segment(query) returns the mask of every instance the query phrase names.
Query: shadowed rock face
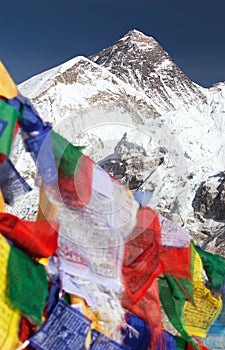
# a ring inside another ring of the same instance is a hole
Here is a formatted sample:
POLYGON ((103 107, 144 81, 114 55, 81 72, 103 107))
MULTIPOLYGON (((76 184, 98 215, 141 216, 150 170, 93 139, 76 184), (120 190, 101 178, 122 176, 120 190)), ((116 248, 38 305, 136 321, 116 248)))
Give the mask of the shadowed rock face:
POLYGON ((201 183, 197 191, 192 203, 193 208, 195 217, 199 220, 199 228, 195 238, 201 246, 209 251, 225 256, 225 173, 221 172, 209 178, 205 181, 201 183))
POLYGON ((199 212, 203 217, 207 219, 211 219, 219 221, 225 220, 225 173, 222 172, 214 176, 201 183, 201 184, 197 191, 194 199, 192 204, 195 212, 199 212))
POLYGON ((158 167, 163 162, 164 158, 164 154, 162 149, 159 149, 157 153, 153 156, 147 155, 146 150, 141 146, 133 142, 128 141, 126 133, 125 133, 114 149, 114 153, 108 156, 104 159, 99 162, 99 165, 106 171, 121 181, 123 184, 128 186, 130 190, 134 190, 142 187, 152 170, 158 167))

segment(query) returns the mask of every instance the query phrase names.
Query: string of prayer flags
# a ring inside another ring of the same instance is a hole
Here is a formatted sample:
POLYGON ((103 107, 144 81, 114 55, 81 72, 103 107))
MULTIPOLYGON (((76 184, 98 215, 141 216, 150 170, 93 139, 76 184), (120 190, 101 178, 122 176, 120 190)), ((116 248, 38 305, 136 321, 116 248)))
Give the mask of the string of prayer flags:
POLYGON ((35 323, 39 325, 42 323, 42 317, 44 308, 46 303, 48 292, 47 274, 44 266, 31 259, 30 257, 21 250, 14 246, 11 246, 8 262, 8 277, 9 281, 8 294, 10 301, 14 307, 20 311, 22 315, 27 317, 35 323))
POLYGON ((0 60, 0 78, 1 76, 0 83, 0 96, 2 96, 6 98, 13 98, 17 96, 18 94, 18 90, 16 85, 9 74, 4 65, 0 60))
POLYGON ((0 213, 0 231, 6 238, 10 240, 18 247, 28 254, 29 256, 39 258, 48 257, 52 255, 56 252, 58 245, 57 241, 58 235, 58 223, 54 221, 26 221, 18 218, 18 217, 8 213, 0 213))
POLYGON ((17 311, 12 308, 8 301, 7 294, 8 279, 7 275, 8 273, 8 262, 10 250, 10 246, 8 242, 4 238, 0 233, 0 308, 1 312, 0 323, 0 349, 5 350, 10 350, 15 349, 19 342, 18 335, 20 319, 20 315, 17 311))
POLYGON ((0 186, 5 202, 10 205, 13 205, 18 198, 32 190, 32 189, 20 175, 10 160, 10 159, 7 158, 4 163, 0 163, 0 171, 1 175, 0 180, 0 186))
POLYGON ((154 350, 206 350, 200 339, 207 345, 217 346, 215 334, 222 340, 225 335, 225 325, 222 295, 225 289, 225 259, 206 252, 194 245, 187 231, 146 206, 152 194, 138 191, 131 192, 81 152, 84 147, 76 146, 52 130, 50 122, 44 122, 30 100, 21 95, 0 61, 0 163, 1 178, 0 183, 0 232, 6 237, 0 236, 0 308, 2 312, 0 320, 0 349, 5 350, 23 349, 28 345, 28 349, 47 350, 82 350, 86 347, 90 350, 154 350), (9 159, 12 142, 19 128, 21 132, 26 150, 30 153, 42 178, 37 221, 25 221, 13 215, 4 213, 6 203, 12 205, 19 195, 27 192, 31 189, 20 176, 9 159), (175 330, 176 337, 163 330, 163 315, 164 311, 175 330))
POLYGON ((0 162, 2 163, 5 161, 6 157, 10 155, 11 147, 14 135, 14 131, 16 124, 17 120, 19 117, 19 113, 16 109, 0 99, 0 162))
POLYGON ((30 339, 30 343, 35 349, 40 350, 75 350, 82 350, 85 344, 86 338, 91 326, 91 322, 88 318, 64 301, 60 299, 50 316, 37 333, 30 339))

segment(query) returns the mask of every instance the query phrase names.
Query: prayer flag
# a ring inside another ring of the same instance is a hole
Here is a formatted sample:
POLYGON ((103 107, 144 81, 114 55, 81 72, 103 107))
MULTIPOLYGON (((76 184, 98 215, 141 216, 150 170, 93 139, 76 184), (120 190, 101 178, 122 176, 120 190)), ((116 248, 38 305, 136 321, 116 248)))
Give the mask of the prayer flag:
POLYGON ((6 156, 10 155, 12 140, 13 142, 14 130, 18 116, 19 118, 19 113, 16 109, 0 99, 0 153, 6 156))
POLYGON ((122 330, 123 338, 123 344, 129 347, 133 350, 140 350, 138 349, 147 350, 149 347, 151 335, 151 331, 149 325, 143 320, 137 316, 129 312, 126 312, 125 319, 127 326, 124 327, 124 330, 122 330))
POLYGON ((127 292, 134 301, 139 302, 153 281, 162 271, 162 265, 160 264, 159 257, 160 231, 160 226, 156 212, 148 207, 141 207, 137 214, 137 222, 136 226, 125 244, 125 250, 122 270, 123 276, 123 282, 127 292))
POLYGON ((163 247, 168 247, 185 248, 189 248, 191 239, 190 235, 187 230, 186 230, 178 225, 172 221, 166 218, 161 215, 158 215, 159 220, 161 228, 161 243, 163 247))
POLYGON ((7 292, 8 282, 7 274, 8 270, 8 262, 10 250, 10 246, 8 242, 4 238, 0 233, 0 308, 1 312, 0 317, 0 349, 5 350, 14 350, 19 343, 18 334, 19 329, 20 315, 17 311, 12 308, 8 301, 6 293, 7 292))
POLYGON ((214 297, 209 289, 205 287, 203 277, 203 265, 200 256, 196 250, 194 257, 193 287, 194 295, 194 304, 186 302, 184 306, 184 320, 188 333, 200 337, 205 338, 210 327, 216 319, 221 311, 222 307, 222 301, 221 297, 218 298, 214 297))
POLYGON ((195 349, 198 349, 197 345, 188 333, 185 327, 184 318, 184 305, 186 301, 188 294, 191 298, 191 289, 190 281, 186 280, 179 279, 175 280, 174 278, 168 276, 166 277, 162 277, 158 278, 159 286, 159 290, 160 300, 168 318, 172 324, 180 334, 183 339, 189 342, 193 345, 195 349))
POLYGON ((57 242, 58 234, 58 223, 53 221, 40 221, 36 222, 30 221, 25 221, 11 214, 7 213, 0 213, 0 231, 6 238, 10 240, 18 247, 23 250, 32 257, 40 258, 44 257, 48 257, 52 255, 56 252, 58 246, 57 242))
POLYGON ((151 348, 153 349, 156 344, 157 340, 163 329, 161 313, 160 299, 159 297, 158 282, 156 278, 149 288, 145 293, 145 294, 139 302, 135 302, 125 291, 122 295, 121 304, 123 307, 142 319, 150 326, 151 334, 151 348))
POLYGON ((92 330, 91 335, 91 344, 89 350, 127 350, 127 346, 124 346, 114 341, 103 334, 95 330, 92 330))
POLYGON ((16 199, 17 199, 21 196, 32 190, 32 189, 20 175, 10 160, 10 159, 7 158, 5 162, 2 164, 0 164, 0 174, 1 172, 0 181, 0 186, 5 202, 10 205, 13 205, 16 199))
POLYGON ((3 212, 5 212, 5 204, 4 199, 0 188, 0 213, 3 212))
POLYGON ((159 336, 157 340, 156 349, 157 350, 177 350, 177 344, 176 337, 175 337, 164 330, 163 331, 159 336))
POLYGON ((51 139, 50 132, 51 134, 51 127, 50 123, 46 123, 43 127, 43 129, 37 133, 33 134, 29 134, 29 137, 24 137, 24 141, 27 151, 31 153, 33 159, 44 182, 48 185, 54 183, 58 178, 56 166, 53 152, 52 148, 51 139))
POLYGON ((18 95, 18 91, 17 87, 6 69, 2 62, 0 60, 0 78, 1 76, 0 83, 0 96, 2 96, 6 98, 13 98, 18 95))
POLYGON ((71 306, 62 300, 59 300, 55 308, 50 316, 40 329, 30 340, 31 345, 36 349, 41 350, 82 350, 84 346, 86 339, 88 333, 90 328, 91 322, 88 318, 71 306))
POLYGON ((92 191, 92 169, 93 161, 88 157, 82 154, 81 152, 84 147, 78 146, 73 145, 57 133, 53 131, 51 133, 51 139, 56 163, 58 167, 58 191, 53 188, 49 187, 48 189, 51 195, 60 203, 64 203, 67 207, 74 208, 86 206, 90 198, 92 191))
POLYGON ((42 318, 44 307, 46 303, 48 293, 48 289, 47 274, 43 265, 39 264, 22 251, 14 246, 11 246, 8 263, 8 277, 9 281, 8 294, 10 300, 12 304, 16 309, 20 310, 21 314, 29 318, 35 323, 39 325, 42 323, 42 318))
POLYGON ((55 203, 52 202, 46 192, 46 188, 44 184, 45 183, 42 183, 40 188, 39 203, 37 217, 37 221, 54 221, 57 213, 58 207, 55 203))
POLYGON ((209 252, 205 251, 199 247, 195 245, 195 248, 199 255, 202 261, 204 269, 206 273, 208 278, 207 285, 211 291, 217 293, 215 294, 220 293, 224 290, 225 292, 225 260, 222 256, 214 254, 212 254, 209 252))

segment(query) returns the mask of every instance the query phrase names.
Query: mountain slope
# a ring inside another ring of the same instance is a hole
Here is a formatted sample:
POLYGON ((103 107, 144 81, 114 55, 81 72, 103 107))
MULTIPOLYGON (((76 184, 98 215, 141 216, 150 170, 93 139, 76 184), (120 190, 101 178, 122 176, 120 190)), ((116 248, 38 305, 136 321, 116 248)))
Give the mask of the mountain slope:
POLYGON ((106 69, 99 66, 93 62, 86 58, 81 56, 73 59, 59 66, 38 75, 21 84, 20 91, 31 98, 37 107, 45 103, 45 113, 42 112, 44 118, 51 119, 56 123, 73 112, 78 118, 81 114, 93 111, 95 108, 103 110, 106 114, 111 112, 112 105, 115 113, 115 107, 121 113, 129 115, 128 120, 133 118, 134 123, 136 117, 138 122, 145 122, 148 118, 157 117, 159 113, 154 106, 149 98, 143 92, 139 92, 129 85, 123 82, 106 69))

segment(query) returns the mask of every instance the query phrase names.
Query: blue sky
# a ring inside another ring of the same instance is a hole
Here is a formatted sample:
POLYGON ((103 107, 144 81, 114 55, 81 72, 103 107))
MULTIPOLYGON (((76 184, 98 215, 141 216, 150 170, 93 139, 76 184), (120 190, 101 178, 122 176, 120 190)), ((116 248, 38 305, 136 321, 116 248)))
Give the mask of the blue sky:
POLYGON ((203 86, 209 86, 220 81, 225 81, 225 0, 76 0, 8 0, 1 4, 1 15, 0 26, 1 32, 0 57, 17 84, 32 76, 58 65, 78 55, 89 56, 111 45, 131 29, 141 30, 145 34, 154 37, 170 55, 176 63, 190 79, 203 86))

